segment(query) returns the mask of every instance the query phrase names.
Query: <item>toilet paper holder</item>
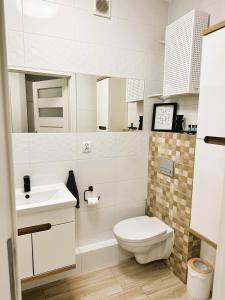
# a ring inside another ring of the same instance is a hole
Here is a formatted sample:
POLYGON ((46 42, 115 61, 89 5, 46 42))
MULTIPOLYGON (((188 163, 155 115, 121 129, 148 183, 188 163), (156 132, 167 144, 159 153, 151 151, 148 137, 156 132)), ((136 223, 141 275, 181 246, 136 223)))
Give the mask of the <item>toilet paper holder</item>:
MULTIPOLYGON (((86 199, 86 192, 93 192, 93 186, 89 186, 87 190, 84 191, 84 201, 87 202, 89 201, 86 199)), ((98 201, 100 198, 100 196, 98 196, 98 201)))

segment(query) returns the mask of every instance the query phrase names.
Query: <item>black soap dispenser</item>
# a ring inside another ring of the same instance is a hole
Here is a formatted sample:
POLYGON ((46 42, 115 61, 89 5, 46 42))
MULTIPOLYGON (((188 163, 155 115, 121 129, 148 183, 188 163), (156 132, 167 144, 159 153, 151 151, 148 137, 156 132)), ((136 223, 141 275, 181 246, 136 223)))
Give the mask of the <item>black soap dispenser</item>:
POLYGON ((69 174, 66 186, 68 189, 73 195, 76 199, 77 201, 76 208, 80 208, 79 199, 79 195, 76 183, 75 176, 73 170, 71 170, 70 169, 69 174))

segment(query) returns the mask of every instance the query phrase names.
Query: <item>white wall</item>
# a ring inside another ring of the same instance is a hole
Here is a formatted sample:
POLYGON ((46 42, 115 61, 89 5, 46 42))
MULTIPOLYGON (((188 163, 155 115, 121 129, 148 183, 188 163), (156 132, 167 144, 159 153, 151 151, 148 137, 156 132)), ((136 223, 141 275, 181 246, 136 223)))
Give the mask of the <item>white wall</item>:
MULTIPOLYGON (((221 21, 225 20, 225 0, 172 0, 169 5, 168 14, 168 23, 175 21, 175 20, 193 9, 203 10, 203 11, 207 12, 211 15, 210 20, 210 24, 212 25, 221 21)), ((187 115, 188 120, 187 121, 187 126, 189 123, 193 124, 197 124, 191 122, 197 122, 198 102, 198 97, 194 96, 187 96, 181 97, 178 100, 180 104, 180 109, 178 113, 187 115)), ((201 257, 209 261, 214 265, 215 262, 216 250, 204 243, 202 243, 201 253, 201 257)))
POLYGON ((61 182, 66 182, 69 170, 73 169, 75 173, 80 196, 81 207, 78 211, 78 220, 77 224, 78 232, 78 247, 105 240, 113 237, 112 229, 115 223, 125 218, 144 214, 147 195, 148 137, 148 133, 104 133, 65 134, 13 134, 15 177, 16 187, 22 187, 23 183, 23 175, 31 175, 31 186, 61 182), (90 185, 94 185, 94 191, 102 197, 98 206, 90 209, 83 200, 83 191, 90 185), (82 141, 90 141, 92 150, 91 154, 86 154, 82 153, 82 141))

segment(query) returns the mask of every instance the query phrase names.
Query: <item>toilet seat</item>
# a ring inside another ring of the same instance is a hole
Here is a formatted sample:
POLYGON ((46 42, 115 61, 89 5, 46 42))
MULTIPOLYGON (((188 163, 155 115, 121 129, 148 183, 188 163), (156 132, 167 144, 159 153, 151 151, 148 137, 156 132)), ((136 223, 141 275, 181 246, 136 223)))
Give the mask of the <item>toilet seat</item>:
POLYGON ((157 238, 167 233, 167 226, 161 221, 157 218, 156 217, 140 216, 142 217, 137 217, 124 220, 120 222, 114 226, 114 233, 117 238, 124 241, 128 242, 137 243, 149 241, 157 238))

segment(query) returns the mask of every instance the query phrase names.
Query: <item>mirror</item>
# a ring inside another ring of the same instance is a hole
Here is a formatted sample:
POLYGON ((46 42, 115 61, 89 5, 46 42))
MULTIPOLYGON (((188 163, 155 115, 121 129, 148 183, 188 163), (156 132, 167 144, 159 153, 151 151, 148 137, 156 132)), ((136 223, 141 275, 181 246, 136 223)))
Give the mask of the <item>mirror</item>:
POLYGON ((34 132, 91 132, 100 131, 104 132, 108 131, 113 132, 135 130, 142 130, 143 125, 144 91, 144 80, 81 74, 46 74, 34 72, 26 72, 17 70, 9 71, 9 83, 10 89, 12 124, 13 132, 19 133, 34 132))

